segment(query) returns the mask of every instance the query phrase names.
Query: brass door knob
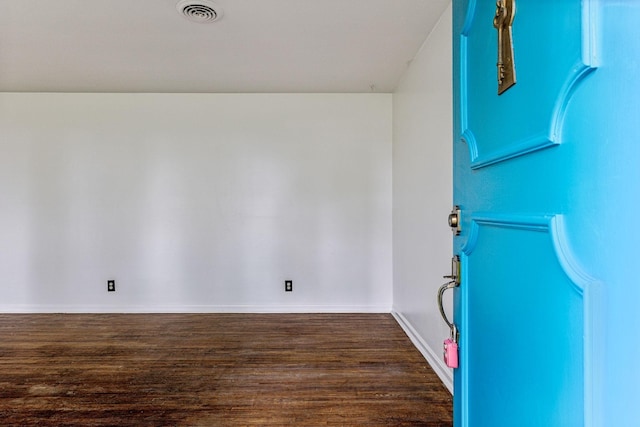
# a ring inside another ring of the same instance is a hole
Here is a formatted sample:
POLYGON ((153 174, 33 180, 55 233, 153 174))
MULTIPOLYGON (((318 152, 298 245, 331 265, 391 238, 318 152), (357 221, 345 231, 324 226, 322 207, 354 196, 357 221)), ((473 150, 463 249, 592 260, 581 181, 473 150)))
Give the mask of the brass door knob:
POLYGON ((460 216, 461 211, 459 206, 454 206, 454 207, 448 217, 448 223, 451 228, 453 232, 456 236, 460 234, 461 231, 460 216))
POLYGON ((458 214, 456 213, 451 213, 448 217, 448 223, 451 228, 457 228, 459 223, 458 214))

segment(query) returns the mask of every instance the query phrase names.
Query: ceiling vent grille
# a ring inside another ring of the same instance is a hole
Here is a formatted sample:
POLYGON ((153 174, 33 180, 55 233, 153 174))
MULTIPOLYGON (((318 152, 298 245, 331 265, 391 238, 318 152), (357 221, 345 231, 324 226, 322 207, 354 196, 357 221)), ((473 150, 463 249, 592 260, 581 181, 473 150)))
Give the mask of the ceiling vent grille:
POLYGON ((205 0, 183 0, 177 3, 176 8, 180 13, 192 22, 201 23, 208 23, 216 21, 222 17, 222 9, 213 2, 205 0))

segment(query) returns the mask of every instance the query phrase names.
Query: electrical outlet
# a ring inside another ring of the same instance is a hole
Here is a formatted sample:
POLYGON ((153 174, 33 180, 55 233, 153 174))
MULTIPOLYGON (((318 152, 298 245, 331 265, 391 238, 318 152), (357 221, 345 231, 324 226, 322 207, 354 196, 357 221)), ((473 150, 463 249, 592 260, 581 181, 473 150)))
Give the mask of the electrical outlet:
POLYGON ((107 283, 107 288, 108 292, 115 292, 115 280, 108 280, 107 283))
POLYGON ((292 292, 293 288, 293 284, 292 280, 285 280, 285 292, 292 292))

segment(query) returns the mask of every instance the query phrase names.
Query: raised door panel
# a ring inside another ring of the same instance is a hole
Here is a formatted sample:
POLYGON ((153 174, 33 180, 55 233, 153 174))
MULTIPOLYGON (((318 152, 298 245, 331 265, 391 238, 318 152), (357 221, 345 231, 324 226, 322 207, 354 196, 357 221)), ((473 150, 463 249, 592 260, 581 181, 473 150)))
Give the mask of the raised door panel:
POLYGON ((473 0, 467 3, 464 25, 460 33, 461 89, 460 131, 468 145, 472 168, 479 168, 552 146, 560 142, 563 116, 571 94, 582 80, 593 68, 592 40, 594 36, 593 11, 590 2, 546 0, 530 1, 518 0, 512 29, 517 84, 497 97, 497 31, 492 24, 496 11, 495 1, 473 0), (580 31, 567 32, 566 28, 576 28, 580 31))
POLYGON ((467 417, 472 421, 467 425, 492 427, 514 425, 521 427, 558 426, 583 426, 583 292, 562 252, 560 230, 554 226, 557 217, 510 217, 478 214, 474 216, 470 238, 462 253, 465 270, 466 297, 468 308, 463 326, 464 334, 462 358, 468 355, 472 360, 464 360, 464 386, 469 397, 467 417))

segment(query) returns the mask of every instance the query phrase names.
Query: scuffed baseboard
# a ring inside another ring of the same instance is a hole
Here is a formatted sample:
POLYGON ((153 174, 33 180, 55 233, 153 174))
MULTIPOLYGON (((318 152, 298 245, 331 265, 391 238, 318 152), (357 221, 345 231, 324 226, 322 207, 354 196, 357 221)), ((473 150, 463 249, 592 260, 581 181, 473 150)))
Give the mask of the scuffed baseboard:
POLYGON ((420 336, 407 319, 400 313, 393 311, 391 313, 416 347, 421 353, 449 391, 453 394, 453 378, 451 369, 447 367, 442 360, 439 348, 437 353, 431 348, 427 344, 420 336))

